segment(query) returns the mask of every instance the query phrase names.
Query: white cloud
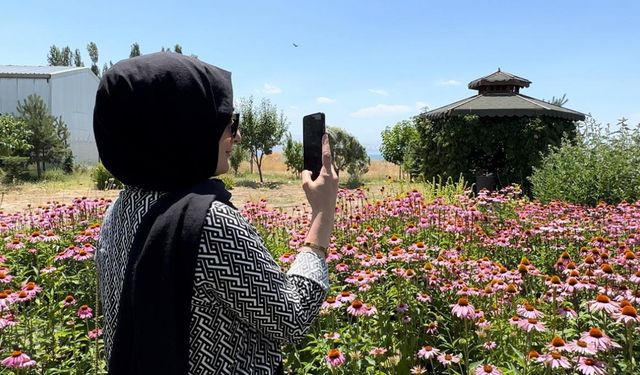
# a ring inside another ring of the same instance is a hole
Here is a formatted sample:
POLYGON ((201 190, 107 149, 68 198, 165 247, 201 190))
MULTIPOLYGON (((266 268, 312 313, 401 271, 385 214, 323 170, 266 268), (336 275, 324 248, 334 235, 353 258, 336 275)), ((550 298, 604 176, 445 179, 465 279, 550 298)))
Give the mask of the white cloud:
POLYGON ((427 110, 431 107, 428 103, 420 101, 417 101, 416 104, 416 110, 420 111, 424 111, 427 110))
POLYGON ((461 84, 461 82, 454 80, 441 80, 437 82, 438 85, 447 86, 456 86, 461 84))
POLYGON ((379 104, 375 106, 362 108, 350 114, 352 117, 361 118, 366 118, 380 116, 385 116, 405 113, 410 111, 410 107, 403 105, 393 105, 379 104))
POLYGON ((370 91, 371 93, 383 96, 388 96, 388 92, 384 90, 380 89, 369 89, 369 93, 370 91))
POLYGON ((265 83, 264 86, 263 92, 267 94, 277 94, 282 93, 282 89, 274 85, 268 84, 270 83, 265 83))
POLYGON ((335 103, 335 100, 327 97, 317 97, 316 100, 317 103, 322 104, 330 104, 335 103))

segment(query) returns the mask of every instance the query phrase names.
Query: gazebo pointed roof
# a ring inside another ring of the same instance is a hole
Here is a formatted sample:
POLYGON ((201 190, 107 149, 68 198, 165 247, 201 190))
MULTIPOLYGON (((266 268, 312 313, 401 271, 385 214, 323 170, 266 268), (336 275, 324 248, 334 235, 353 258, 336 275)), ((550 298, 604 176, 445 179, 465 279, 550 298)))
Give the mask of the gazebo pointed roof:
POLYGON ((469 89, 478 90, 478 94, 422 114, 429 119, 436 119, 451 116, 473 114, 483 117, 502 117, 506 116, 523 117, 548 116, 577 121, 585 119, 585 114, 518 93, 521 88, 529 87, 531 81, 503 71, 499 70, 469 83, 469 89))

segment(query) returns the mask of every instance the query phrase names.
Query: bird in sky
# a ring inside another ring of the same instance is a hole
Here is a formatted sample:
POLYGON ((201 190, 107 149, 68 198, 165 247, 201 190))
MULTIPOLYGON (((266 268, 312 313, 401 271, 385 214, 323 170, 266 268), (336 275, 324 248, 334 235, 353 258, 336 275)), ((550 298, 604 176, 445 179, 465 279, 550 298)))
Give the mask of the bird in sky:
POLYGON ((292 43, 294 47, 298 47, 299 45, 295 43, 292 43))

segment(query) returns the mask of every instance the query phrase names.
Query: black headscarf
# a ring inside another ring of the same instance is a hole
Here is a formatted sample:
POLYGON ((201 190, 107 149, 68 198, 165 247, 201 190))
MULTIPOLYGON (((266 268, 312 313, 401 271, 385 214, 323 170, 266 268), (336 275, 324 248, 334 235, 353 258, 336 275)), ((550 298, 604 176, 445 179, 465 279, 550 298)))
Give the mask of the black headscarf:
POLYGON ((105 73, 98 87, 94 112, 94 132, 100 158, 104 165, 114 176, 125 184, 152 190, 169 191, 180 190, 213 176, 217 165, 218 142, 233 114, 233 97, 231 81, 231 73, 194 58, 175 53, 160 52, 127 59, 116 64, 105 73))

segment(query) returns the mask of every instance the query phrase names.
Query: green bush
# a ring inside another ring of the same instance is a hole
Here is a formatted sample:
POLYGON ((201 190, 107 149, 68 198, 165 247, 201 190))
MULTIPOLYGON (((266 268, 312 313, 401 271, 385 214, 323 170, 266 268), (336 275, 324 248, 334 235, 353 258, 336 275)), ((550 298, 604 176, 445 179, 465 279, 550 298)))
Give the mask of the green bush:
POLYGON ((123 184, 112 175, 104 166, 100 161, 96 166, 91 175, 93 181, 94 181, 96 188, 100 190, 119 189, 123 188, 123 184))
POLYGON ((561 200, 581 204, 595 205, 602 201, 613 204, 623 201, 631 202, 640 199, 640 128, 640 124, 632 129, 626 124, 624 119, 618 124, 619 130, 613 132, 589 118, 581 127, 581 132, 573 143, 564 139, 560 147, 554 148, 544 157, 540 168, 535 168, 530 180, 533 185, 533 196, 543 202, 554 200, 561 200))
POLYGON ((15 180, 24 180, 28 179, 28 169, 29 159, 28 157, 14 156, 5 156, 0 158, 0 167, 4 170, 4 175, 2 179, 7 182, 12 182, 15 180))
POLYGON ((67 178, 67 174, 63 169, 55 168, 53 169, 49 169, 43 172, 42 176, 42 180, 47 181, 63 181, 67 178))
POLYGON ((227 174, 224 174, 220 176, 217 176, 217 178, 223 181, 225 185, 226 189, 231 190, 233 189, 235 185, 235 181, 233 177, 232 176, 227 174))

